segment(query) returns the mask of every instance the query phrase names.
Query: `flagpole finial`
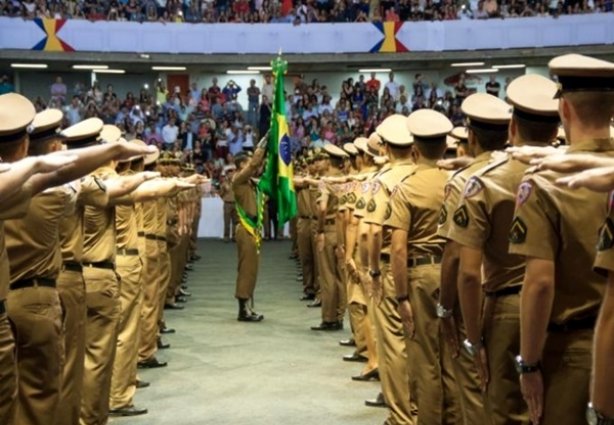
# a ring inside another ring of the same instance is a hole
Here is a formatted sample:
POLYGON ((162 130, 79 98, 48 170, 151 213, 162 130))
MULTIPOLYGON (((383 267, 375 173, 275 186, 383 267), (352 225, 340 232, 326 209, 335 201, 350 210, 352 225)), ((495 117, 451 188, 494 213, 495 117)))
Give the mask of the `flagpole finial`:
POLYGON ((278 56, 282 56, 282 49, 283 48, 279 47, 278 54, 278 56))

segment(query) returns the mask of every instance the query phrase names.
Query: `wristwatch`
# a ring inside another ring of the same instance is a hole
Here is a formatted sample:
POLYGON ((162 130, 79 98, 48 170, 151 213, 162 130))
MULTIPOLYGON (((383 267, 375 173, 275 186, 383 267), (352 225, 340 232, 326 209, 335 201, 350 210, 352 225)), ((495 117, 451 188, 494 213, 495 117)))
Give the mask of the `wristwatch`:
POLYGON ((438 302, 436 309, 436 313, 438 318, 447 318, 451 317, 453 313, 453 309, 447 309, 442 305, 438 302))
POLYGON ((518 355, 515 359, 516 369, 519 375, 520 374, 527 374, 536 372, 540 370, 541 370, 541 366, 540 362, 529 364, 524 361, 520 355, 518 355))
POLYGON ((473 345, 468 339, 463 340, 463 345, 465 349, 471 356, 475 356, 483 346, 483 340, 479 340, 481 341, 473 345))
POLYGON ((605 416, 597 411, 596 411, 591 402, 590 404, 589 402, 586 415, 587 421, 589 425, 614 425, 614 418, 605 416))
POLYGON ((402 303, 402 302, 409 301, 409 296, 407 295, 403 295, 401 296, 396 296, 395 298, 397 302, 402 303))
POLYGON ((369 275, 373 278, 380 277, 382 273, 381 274, 381 270, 369 270, 369 275))

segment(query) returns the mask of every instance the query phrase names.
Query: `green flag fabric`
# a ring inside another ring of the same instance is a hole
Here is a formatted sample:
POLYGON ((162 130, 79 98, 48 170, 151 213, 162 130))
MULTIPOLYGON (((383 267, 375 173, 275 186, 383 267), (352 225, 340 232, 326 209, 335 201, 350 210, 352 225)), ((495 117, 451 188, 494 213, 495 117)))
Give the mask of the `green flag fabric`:
POLYGON ((297 213, 297 203, 293 180, 293 170, 291 146, 288 124, 286 118, 284 91, 284 75, 287 69, 287 63, 279 57, 271 63, 275 82, 275 89, 268 145, 266 167, 257 187, 270 198, 276 204, 279 225, 283 224, 295 217, 297 213))

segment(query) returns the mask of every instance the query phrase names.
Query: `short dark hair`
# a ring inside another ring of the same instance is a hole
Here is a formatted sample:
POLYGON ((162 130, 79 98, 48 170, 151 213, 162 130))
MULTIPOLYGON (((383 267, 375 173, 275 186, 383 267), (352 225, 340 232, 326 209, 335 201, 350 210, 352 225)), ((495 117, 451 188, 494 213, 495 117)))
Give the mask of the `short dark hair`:
POLYGON ((564 99, 572 104, 578 117, 583 124, 596 128, 608 125, 614 114, 614 92, 610 91, 602 91, 598 92, 569 92, 563 94, 564 99))
POLYGON ((18 152, 23 148, 23 144, 28 141, 26 134, 23 137, 19 139, 14 141, 4 142, 0 143, 0 158, 5 162, 14 162, 18 160, 23 159, 17 157, 18 152))
POLYGON ((485 129, 473 126, 469 126, 469 130, 473 132, 476 136, 478 145, 483 149, 487 151, 499 150, 504 148, 508 140, 508 131, 507 127, 499 129, 485 129))
POLYGON ((547 143, 552 141, 556 138, 558 126, 559 123, 539 121, 533 121, 514 115, 513 120, 515 123, 519 134, 523 141, 530 141, 547 143))
POLYGON ((446 137, 442 136, 443 137, 432 138, 426 139, 414 138, 414 145, 418 150, 422 156, 429 160, 436 160, 442 158, 447 148, 446 137))

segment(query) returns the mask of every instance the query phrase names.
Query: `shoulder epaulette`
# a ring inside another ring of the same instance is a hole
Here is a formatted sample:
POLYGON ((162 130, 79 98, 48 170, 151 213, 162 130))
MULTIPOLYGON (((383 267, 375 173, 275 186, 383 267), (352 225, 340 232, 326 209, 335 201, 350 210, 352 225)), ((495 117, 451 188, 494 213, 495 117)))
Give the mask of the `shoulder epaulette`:
POLYGON ((509 162, 510 157, 506 157, 501 159, 497 160, 492 163, 487 165, 474 174, 476 176, 480 176, 485 175, 489 172, 509 162))

